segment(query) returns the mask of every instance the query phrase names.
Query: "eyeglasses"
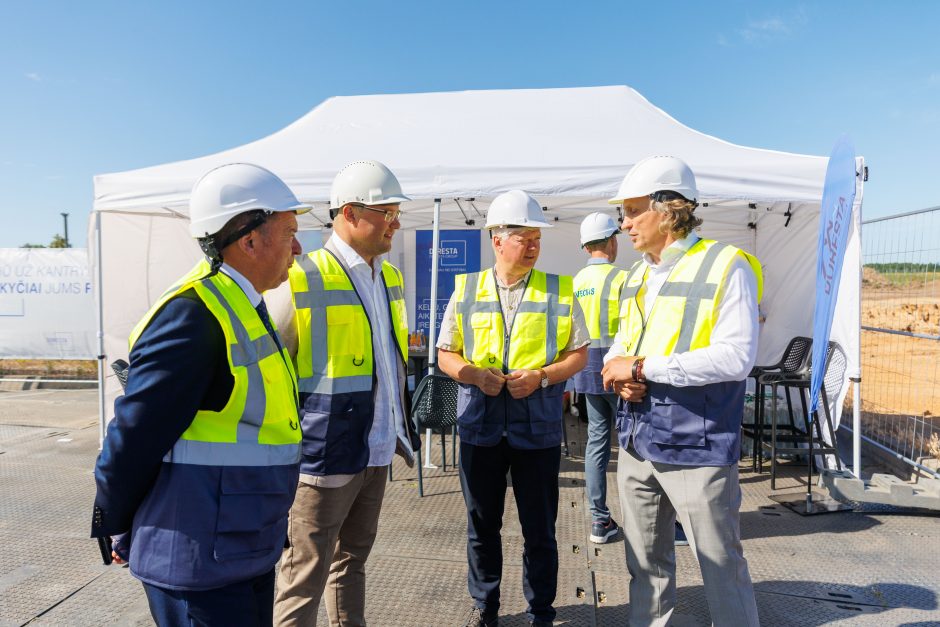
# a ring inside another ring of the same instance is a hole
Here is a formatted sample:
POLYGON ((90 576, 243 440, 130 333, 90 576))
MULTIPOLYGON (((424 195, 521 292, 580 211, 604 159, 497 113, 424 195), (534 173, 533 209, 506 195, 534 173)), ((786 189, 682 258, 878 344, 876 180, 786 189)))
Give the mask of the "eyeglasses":
POLYGON ((373 212, 383 214, 385 222, 390 223, 400 218, 402 212, 400 208, 398 207, 391 209, 384 209, 356 203, 355 206, 373 212))

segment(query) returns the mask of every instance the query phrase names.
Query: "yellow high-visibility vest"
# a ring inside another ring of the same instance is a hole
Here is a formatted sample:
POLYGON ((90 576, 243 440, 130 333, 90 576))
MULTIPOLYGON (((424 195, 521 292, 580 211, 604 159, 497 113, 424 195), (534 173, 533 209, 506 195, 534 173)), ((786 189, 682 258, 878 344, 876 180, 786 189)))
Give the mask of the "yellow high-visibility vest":
MULTIPOLYGON (((364 307, 349 276, 336 256, 326 249, 319 249, 299 258, 290 269, 289 277, 297 324, 298 348, 296 360, 300 392, 327 394, 371 391, 373 387, 374 361, 371 326, 364 307)), ((382 271, 396 346, 402 361, 406 363, 408 352, 408 327, 402 273, 388 261, 383 261, 382 271)))
POLYGON ((620 299, 622 287, 627 277, 627 272, 609 263, 591 264, 580 270, 574 278, 574 293, 584 314, 587 327, 591 341, 591 348, 605 349, 612 346, 619 325, 620 299))
POLYGON ((623 346, 627 355, 662 356, 685 352, 709 346, 726 277, 735 259, 741 257, 749 263, 756 276, 759 302, 762 296, 763 280, 760 263, 757 258, 733 246, 710 240, 700 239, 677 262, 653 303, 649 318, 645 320, 643 300, 647 266, 640 260, 632 267, 622 291, 621 324, 624 339, 623 346))
MULTIPOLYGON (((295 372, 287 350, 280 349, 243 291, 233 279, 220 271, 210 276, 210 266, 204 259, 164 294, 136 326, 129 339, 131 349, 157 312, 173 297, 192 289, 218 321, 224 335, 228 362, 234 382, 230 398, 220 411, 199 410, 192 422, 165 458, 164 462, 224 466, 256 466, 291 464, 299 461, 301 434, 298 422, 298 398, 295 372)), ((193 376, 207 376, 207 373, 193 373, 193 376)))
POLYGON ((478 273, 457 275, 455 279, 456 324, 463 334, 463 356, 469 363, 488 368, 492 367, 504 370, 537 369, 554 362, 567 344, 572 327, 573 282, 570 276, 548 274, 533 269, 513 321, 508 343, 493 268, 478 273))

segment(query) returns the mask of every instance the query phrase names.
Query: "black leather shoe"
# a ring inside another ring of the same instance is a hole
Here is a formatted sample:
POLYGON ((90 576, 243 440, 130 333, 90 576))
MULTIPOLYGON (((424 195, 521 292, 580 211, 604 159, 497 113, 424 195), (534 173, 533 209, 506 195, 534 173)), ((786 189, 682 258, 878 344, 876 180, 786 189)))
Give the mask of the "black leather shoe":
POLYGON ((498 627, 498 616, 494 615, 485 615, 478 607, 473 607, 470 611, 464 627, 498 627))

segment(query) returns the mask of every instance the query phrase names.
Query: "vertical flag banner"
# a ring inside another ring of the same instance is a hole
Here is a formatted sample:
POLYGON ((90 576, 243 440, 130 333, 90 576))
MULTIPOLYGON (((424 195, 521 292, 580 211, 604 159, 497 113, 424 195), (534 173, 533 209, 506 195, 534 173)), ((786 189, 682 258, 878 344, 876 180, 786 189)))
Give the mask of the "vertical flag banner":
POLYGON ((831 153, 825 178, 820 215, 816 285, 816 297, 814 313, 812 369, 810 392, 812 412, 818 410, 819 392, 823 382, 826 356, 851 221, 856 188, 856 171, 854 145, 846 135, 838 140, 831 153))
MULTIPOLYGON (((459 274, 477 272, 480 268, 480 230, 440 230, 436 327, 440 329, 440 323, 450 297, 454 289, 454 275, 459 274)), ((416 262, 415 331, 427 341, 431 317, 430 304, 433 234, 433 230, 416 230, 416 262)))

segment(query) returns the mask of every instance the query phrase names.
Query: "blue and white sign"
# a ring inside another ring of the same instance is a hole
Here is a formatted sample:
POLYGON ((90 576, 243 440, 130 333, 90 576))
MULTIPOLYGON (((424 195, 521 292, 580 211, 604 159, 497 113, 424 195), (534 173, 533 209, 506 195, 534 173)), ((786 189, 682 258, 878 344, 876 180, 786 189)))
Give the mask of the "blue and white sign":
POLYGON ((0 357, 34 359, 93 359, 97 353, 94 297, 86 249, 17 249, 0 249, 0 357))
POLYGON ((812 412, 818 409, 819 394, 825 372, 825 363, 848 238, 856 189, 856 171, 854 145, 848 137, 844 136, 835 145, 829 159, 826 175, 820 212, 816 286, 816 298, 814 314, 812 370, 810 391, 812 412))
MULTIPOLYGON (((440 324, 449 299, 454 289, 454 275, 479 271, 480 267, 480 232, 476 230, 441 230, 439 242, 438 286, 437 297, 436 328, 440 328, 440 324)), ((431 317, 430 299, 432 263, 433 230, 416 230, 416 296, 415 300, 416 306, 414 331, 427 341, 431 317)))

